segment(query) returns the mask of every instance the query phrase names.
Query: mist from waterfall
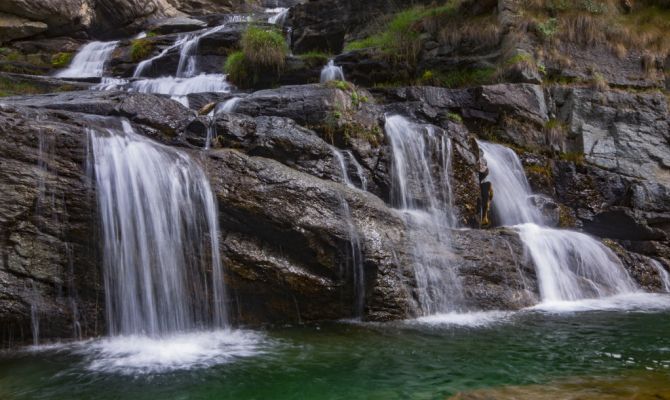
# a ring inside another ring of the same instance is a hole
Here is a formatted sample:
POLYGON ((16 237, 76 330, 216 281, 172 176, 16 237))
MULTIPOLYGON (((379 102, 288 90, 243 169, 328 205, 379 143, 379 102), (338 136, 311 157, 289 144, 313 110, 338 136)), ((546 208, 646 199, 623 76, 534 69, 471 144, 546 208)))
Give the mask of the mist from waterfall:
POLYGON ((514 225, 519 232, 521 238, 536 267, 542 302, 550 302, 572 301, 604 297, 634 292, 636 286, 613 251, 592 237, 575 231, 554 229, 542 226, 544 222, 540 212, 529 200, 533 195, 518 156, 510 149, 501 145, 478 141, 479 146, 483 153, 489 168, 488 180, 492 183, 493 191, 492 209, 503 225, 514 225))
POLYGON ((122 120, 121 125, 88 130, 92 147, 103 243, 103 265, 108 327, 111 335, 143 335, 157 337, 209 328, 222 328, 227 326, 224 285, 218 235, 217 206, 207 178, 202 169, 183 152, 157 144, 135 133, 128 121, 122 120))
POLYGON ((81 48, 72 60, 68 68, 56 74, 57 77, 72 78, 79 78, 102 77, 104 73, 104 68, 105 64, 112 54, 118 45, 118 41, 103 42, 95 41, 87 44, 81 48))
POLYGON ((392 152, 392 203, 403 212, 413 243, 413 266, 417 287, 417 296, 421 313, 425 315, 448 312, 461 311, 463 294, 461 281, 454 266, 450 262, 450 229, 454 227, 455 222, 450 181, 451 159, 451 141, 444 132, 429 125, 415 124, 400 116, 387 116, 385 130, 390 141, 392 152), (436 167, 434 160, 440 161, 436 167))

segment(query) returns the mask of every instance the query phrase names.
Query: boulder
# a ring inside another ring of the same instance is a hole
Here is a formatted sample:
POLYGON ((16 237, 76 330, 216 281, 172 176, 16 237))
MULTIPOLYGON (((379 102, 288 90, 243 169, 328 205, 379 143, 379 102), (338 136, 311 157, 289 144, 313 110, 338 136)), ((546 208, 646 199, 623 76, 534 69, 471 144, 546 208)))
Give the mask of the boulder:
POLYGON ((25 38, 33 36, 47 30, 48 26, 44 22, 33 21, 4 13, 0 13, 0 43, 11 41, 17 39, 25 38))
POLYGON ((163 19, 153 23, 149 28, 150 31, 159 34, 167 34, 193 31, 204 28, 207 24, 204 22, 193 18, 181 17, 174 17, 172 18, 163 19))

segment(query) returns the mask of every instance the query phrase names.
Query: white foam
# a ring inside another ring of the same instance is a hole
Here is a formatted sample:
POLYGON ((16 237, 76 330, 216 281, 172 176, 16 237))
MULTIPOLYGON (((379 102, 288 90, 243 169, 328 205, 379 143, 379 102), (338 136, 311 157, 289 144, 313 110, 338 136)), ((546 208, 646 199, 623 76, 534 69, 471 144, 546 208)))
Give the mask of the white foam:
POLYGON ((501 322, 509 318, 514 313, 503 311, 483 311, 479 312, 455 313, 448 313, 436 314, 428 316, 420 317, 414 320, 405 321, 411 324, 415 323, 429 325, 450 325, 468 327, 482 327, 489 326, 495 323, 501 322))
POLYGON ((85 355, 88 363, 87 368, 91 371, 131 375, 161 373, 179 370, 185 370, 210 367, 215 365, 228 363, 239 358, 249 357, 263 353, 262 345, 265 341, 264 336, 256 332, 240 330, 221 330, 217 331, 178 334, 160 338, 153 338, 145 336, 120 336, 84 343, 77 352, 85 355))
POLYGON ((670 309, 670 296, 666 294, 655 294, 638 292, 594 299, 588 299, 573 301, 556 301, 544 302, 530 308, 527 310, 536 310, 554 313, 566 313, 592 311, 660 311, 670 309))

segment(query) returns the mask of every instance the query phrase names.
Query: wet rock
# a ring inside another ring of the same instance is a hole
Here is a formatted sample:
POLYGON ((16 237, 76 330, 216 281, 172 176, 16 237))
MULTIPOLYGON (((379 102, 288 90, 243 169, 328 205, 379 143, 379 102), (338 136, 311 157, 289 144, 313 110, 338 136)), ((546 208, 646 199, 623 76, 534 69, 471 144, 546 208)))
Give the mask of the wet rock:
POLYGON ((149 30, 158 34, 166 34, 193 31, 204 28, 207 24, 204 22, 193 18, 181 17, 174 17, 160 20, 152 24, 149 28, 149 30))
POLYGON ((91 188, 85 173, 87 135, 80 115, 12 107, 6 105, 0 107, 0 233, 0 327, 0 342, 18 344, 31 341, 31 310, 37 314, 41 340, 99 335, 104 328, 103 316, 100 312, 101 293, 97 256, 95 213, 95 203, 90 196, 91 188))
POLYGON ((56 110, 62 110, 104 116, 121 116, 155 129, 157 133, 165 135, 173 139, 182 134, 186 127, 196 116, 195 112, 172 100, 165 96, 141 93, 85 91, 7 98, 2 100, 8 104, 56 110))

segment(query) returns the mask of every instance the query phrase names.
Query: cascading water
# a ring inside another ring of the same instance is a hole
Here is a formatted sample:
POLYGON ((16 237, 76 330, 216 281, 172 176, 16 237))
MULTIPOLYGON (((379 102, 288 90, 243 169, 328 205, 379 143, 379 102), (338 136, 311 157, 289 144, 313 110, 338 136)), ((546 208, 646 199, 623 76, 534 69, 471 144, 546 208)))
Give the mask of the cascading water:
POLYGON ((519 159, 512 150, 500 145, 478 141, 490 171, 488 178, 492 184, 494 192, 492 207, 500 221, 506 225, 515 225, 523 242, 536 266, 542 302, 571 301, 609 296, 633 292, 637 289, 617 256, 608 248, 598 241, 587 235, 578 232, 542 227, 543 219, 539 211, 533 207, 529 200, 533 195, 519 159))
MULTIPOLYGON (((355 317, 360 318, 363 316, 365 303, 365 277, 360 236, 357 228, 353 221, 349 204, 343 196, 341 199, 342 208, 349 235, 349 254, 350 258, 347 263, 353 272, 354 294, 354 307, 355 317)), ((347 171, 346 162, 342 153, 339 149, 333 147, 332 150, 341 172, 341 176, 344 184, 349 187, 355 189, 356 187, 352 182, 347 171)))
POLYGON ((288 16, 289 8, 277 7, 276 8, 266 9, 266 13, 273 14, 268 19, 268 23, 277 25, 282 26, 284 25, 288 16))
POLYGON ((103 42, 96 42, 87 43, 76 55, 68 68, 55 75, 59 77, 74 78, 103 77, 104 69, 106 61, 110 58, 119 41, 103 42))
POLYGON ((487 179, 493 184, 494 193, 493 210, 498 221, 503 225, 510 226, 525 223, 544 224, 543 217, 539 210, 531 204, 532 193, 522 165, 516 153, 511 149, 501 145, 478 141, 478 145, 483 152, 489 169, 489 175, 487 179))
POLYGON ((208 181, 202 169, 182 152, 156 144, 135 133, 129 123, 123 120, 122 129, 116 128, 90 130, 103 238, 104 278, 109 330, 114 335, 144 335, 155 337, 205 328, 222 328, 228 324, 224 304, 225 295, 219 244, 216 204, 208 181))
POLYGON ((414 272, 417 284, 417 293, 421 310, 424 315, 456 311, 461 311, 463 293, 459 276, 449 261, 450 255, 450 243, 449 230, 453 227, 455 219, 452 209, 448 206, 451 202, 451 197, 449 181, 451 154, 450 140, 442 131, 437 131, 434 127, 415 124, 400 116, 388 116, 386 120, 385 130, 390 141, 393 154, 393 184, 392 198, 395 205, 402 211, 413 239, 414 272), (434 159, 441 160, 439 168, 433 168, 434 159))
POLYGON ((220 113, 232 113, 236 108, 238 104, 241 99, 240 97, 234 97, 229 99, 222 103, 217 104, 207 115, 208 119, 207 134, 205 145, 205 149, 210 149, 212 140, 216 137, 217 134, 215 120, 216 122, 216 116, 220 113))
POLYGON ((663 266, 660 262, 656 260, 650 259, 650 264, 657 272, 662 285, 663 291, 670 294, 670 274, 663 266))
POLYGON ((322 69, 320 77, 320 83, 324 83, 335 80, 345 81, 344 73, 342 67, 335 65, 334 60, 330 59, 325 67, 322 69))
POLYGON ((139 63, 134 71, 133 80, 110 78, 103 78, 102 82, 93 88, 97 90, 124 90, 168 95, 188 107, 188 100, 187 95, 193 93, 212 92, 225 93, 230 92, 231 86, 226 80, 226 76, 222 74, 210 74, 200 73, 198 65, 197 52, 200 40, 225 28, 225 24, 197 32, 177 37, 174 44, 164 49, 157 55, 139 63), (179 50, 180 57, 174 76, 168 76, 156 78, 142 78, 155 62, 166 56, 169 52, 175 49, 179 50))

